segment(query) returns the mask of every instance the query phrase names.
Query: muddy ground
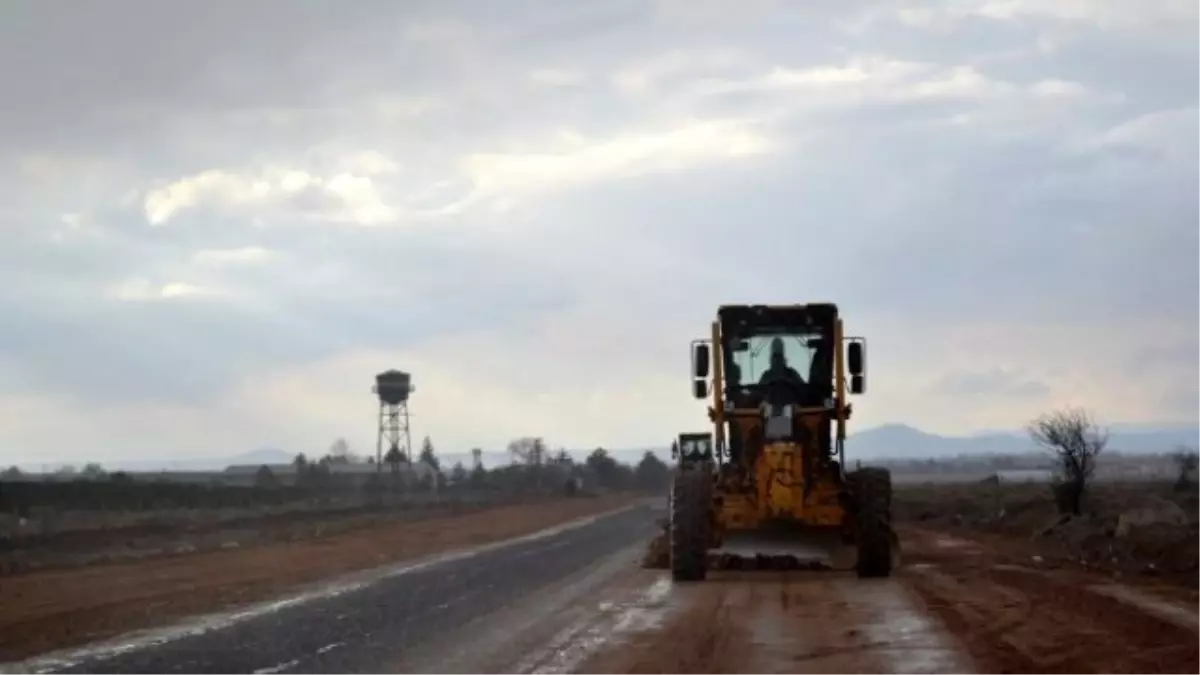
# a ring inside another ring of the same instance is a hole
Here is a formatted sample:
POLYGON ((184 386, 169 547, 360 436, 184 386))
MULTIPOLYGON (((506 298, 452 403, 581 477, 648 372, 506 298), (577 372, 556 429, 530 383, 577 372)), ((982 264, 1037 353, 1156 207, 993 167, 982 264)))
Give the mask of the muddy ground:
POLYGON ((552 500, 555 496, 520 497, 512 495, 455 494, 423 499, 408 495, 379 504, 370 504, 355 496, 338 495, 328 498, 246 508, 178 508, 132 511, 110 510, 45 510, 22 521, 11 513, 0 514, 0 577, 39 570, 58 569, 137 560, 324 537, 360 529, 482 511, 498 507, 552 500))
POLYGON ((1196 589, 1199 572, 1200 535, 1198 498, 1195 485, 1180 489, 1168 482, 1099 482, 1090 489, 1080 516, 1062 516, 1056 511, 1048 485, 1035 483, 1000 484, 986 481, 974 484, 897 486, 894 497, 894 516, 897 521, 960 536, 988 539, 994 546, 1041 558, 1043 566, 1053 564, 1108 572, 1114 579, 1139 578, 1164 581, 1196 589))
POLYGON ((565 499, 462 513, 431 516, 421 520, 392 520, 356 526, 348 531, 339 525, 330 528, 334 533, 291 541, 256 541, 257 545, 63 569, 32 571, 0 576, 0 660, 20 659, 51 649, 88 642, 130 630, 160 625, 178 617, 214 611, 272 597, 299 586, 343 574, 442 551, 511 538, 585 516, 612 510, 637 499, 627 495, 565 499))
POLYGON ((1042 561, 995 545, 995 540, 955 538, 933 531, 910 529, 903 534, 908 545, 903 581, 963 644, 980 667, 989 672, 1088 673, 1182 673, 1199 671, 1196 592, 1171 583, 1142 578, 1116 582, 1108 572, 1049 566, 1042 561))
MULTIPOLYGON (((592 657, 581 672, 661 673, 782 672, 1198 672, 1197 511, 1196 491, 1161 483, 1098 484, 1078 517, 1060 516, 1046 484, 1001 484, 991 481, 973 484, 897 485, 894 510, 901 547, 900 565, 891 579, 859 580, 849 571, 743 572, 713 571, 703 584, 675 585, 679 608, 663 626, 636 634, 592 657)), ((668 554, 662 537, 647 544, 643 565, 665 568, 668 554)))
POLYGON ((896 672, 1145 673, 1198 672, 1197 602, 1194 591, 1161 581, 1114 582, 1106 572, 1038 566, 1022 548, 997 545, 995 539, 953 537, 940 531, 908 526, 899 529, 904 552, 902 565, 891 578, 862 580, 845 571, 713 572, 704 583, 675 585, 672 596, 678 607, 661 625, 633 633, 593 655, 576 672, 658 673, 677 672, 710 673, 896 672))

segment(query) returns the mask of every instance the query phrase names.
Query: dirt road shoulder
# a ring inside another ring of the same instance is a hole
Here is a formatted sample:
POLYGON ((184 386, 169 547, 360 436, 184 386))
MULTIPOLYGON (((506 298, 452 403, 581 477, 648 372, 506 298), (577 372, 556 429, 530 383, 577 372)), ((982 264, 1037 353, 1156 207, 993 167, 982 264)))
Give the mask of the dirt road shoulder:
POLYGON ((1065 568, 1039 568, 1031 558, 989 546, 989 541, 962 538, 911 528, 905 532, 906 556, 905 582, 959 639, 986 672, 1138 672, 1142 673, 1197 672, 1199 651, 1195 624, 1173 619, 1175 614, 1195 614, 1196 606, 1180 588, 1171 602, 1138 587, 1114 583, 1110 576, 1065 568))

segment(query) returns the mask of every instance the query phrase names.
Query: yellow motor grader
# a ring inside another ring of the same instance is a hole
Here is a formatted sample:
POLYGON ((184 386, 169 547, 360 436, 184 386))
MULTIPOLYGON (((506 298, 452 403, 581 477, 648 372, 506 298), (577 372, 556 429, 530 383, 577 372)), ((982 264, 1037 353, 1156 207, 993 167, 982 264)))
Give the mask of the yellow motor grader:
POLYGON ((851 413, 846 394, 862 394, 865 389, 865 339, 846 336, 835 304, 820 303, 799 305, 720 305, 709 338, 692 342, 693 392, 697 399, 712 398, 708 412, 714 432, 681 434, 670 499, 670 567, 675 581, 704 580, 714 558, 724 566, 785 568, 835 559, 838 551, 856 550, 855 567, 859 577, 888 576, 891 571, 896 540, 890 524, 891 476, 881 468, 844 469, 845 426, 851 413))

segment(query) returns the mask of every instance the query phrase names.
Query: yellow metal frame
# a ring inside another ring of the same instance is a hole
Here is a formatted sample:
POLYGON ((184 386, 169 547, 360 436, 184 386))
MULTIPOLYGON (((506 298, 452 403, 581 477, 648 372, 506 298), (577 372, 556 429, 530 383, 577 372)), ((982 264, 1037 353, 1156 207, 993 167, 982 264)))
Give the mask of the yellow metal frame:
POLYGON ((719 321, 714 321, 711 328, 712 344, 710 351, 712 360, 712 371, 713 383, 712 387, 713 407, 710 416, 716 426, 714 436, 716 447, 723 452, 725 448, 724 399, 723 366, 723 345, 721 341, 721 331, 719 321))

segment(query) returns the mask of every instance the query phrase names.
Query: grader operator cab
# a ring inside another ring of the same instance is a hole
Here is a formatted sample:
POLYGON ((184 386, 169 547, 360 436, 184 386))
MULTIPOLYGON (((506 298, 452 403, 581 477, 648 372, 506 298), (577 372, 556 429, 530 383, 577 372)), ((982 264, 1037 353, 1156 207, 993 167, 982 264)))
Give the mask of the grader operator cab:
POLYGON ((672 459, 679 461, 690 463, 713 460, 713 434, 709 432, 702 432, 698 433, 681 433, 672 452, 672 459))
POLYGON ((720 560, 748 560, 772 568, 796 566, 808 559, 836 557, 837 550, 856 549, 856 571, 861 578, 890 575, 895 538, 890 525, 891 480, 889 471, 872 467, 846 473, 843 467, 846 420, 852 415, 846 396, 865 392, 865 339, 844 336, 842 321, 833 303, 783 306, 750 305, 720 306, 710 339, 693 341, 693 394, 698 399, 712 398, 709 414, 714 433, 681 435, 680 452, 671 492, 670 565, 675 581, 704 580, 712 553, 720 560), (710 452, 683 452, 708 437, 710 452))

